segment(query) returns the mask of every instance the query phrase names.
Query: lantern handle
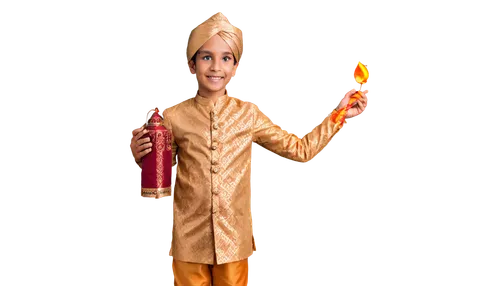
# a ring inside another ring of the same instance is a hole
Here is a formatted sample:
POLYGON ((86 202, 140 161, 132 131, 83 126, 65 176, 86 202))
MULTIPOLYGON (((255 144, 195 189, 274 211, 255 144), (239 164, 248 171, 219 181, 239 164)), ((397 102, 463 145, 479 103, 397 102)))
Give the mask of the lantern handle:
POLYGON ((158 108, 154 108, 156 109, 150 109, 152 110, 148 111, 146 118, 146 121, 145 126, 147 126, 149 115, 149 114, 151 111, 155 111, 158 112, 158 108))

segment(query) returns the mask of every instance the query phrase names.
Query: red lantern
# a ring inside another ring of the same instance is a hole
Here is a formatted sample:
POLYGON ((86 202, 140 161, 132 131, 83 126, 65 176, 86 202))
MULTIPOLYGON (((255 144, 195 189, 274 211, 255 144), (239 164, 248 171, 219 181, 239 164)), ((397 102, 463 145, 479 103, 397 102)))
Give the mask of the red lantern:
POLYGON ((160 109, 156 103, 148 113, 146 121, 146 128, 149 132, 142 137, 149 136, 152 144, 151 151, 142 158, 142 166, 140 184, 140 197, 146 200, 164 200, 169 199, 172 195, 172 184, 173 180, 172 165, 172 133, 163 124, 163 117, 160 109))

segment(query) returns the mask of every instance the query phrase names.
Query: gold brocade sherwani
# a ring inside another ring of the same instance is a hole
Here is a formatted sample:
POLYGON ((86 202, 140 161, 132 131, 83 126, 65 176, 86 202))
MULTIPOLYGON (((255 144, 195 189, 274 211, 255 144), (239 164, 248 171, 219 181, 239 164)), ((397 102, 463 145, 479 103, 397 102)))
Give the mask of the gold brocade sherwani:
POLYGON ((246 259, 256 249, 252 229, 250 181, 252 141, 279 155, 292 160, 303 162, 310 160, 324 148, 340 128, 327 116, 322 123, 301 139, 283 130, 262 113, 254 104, 230 97, 226 93, 214 102, 197 94, 194 98, 189 99, 165 110, 163 114, 165 127, 172 130, 174 141, 172 145, 172 165, 176 165, 177 154, 177 174, 174 190, 174 215, 172 245, 169 254, 175 259, 182 261, 209 264, 221 264, 246 259))

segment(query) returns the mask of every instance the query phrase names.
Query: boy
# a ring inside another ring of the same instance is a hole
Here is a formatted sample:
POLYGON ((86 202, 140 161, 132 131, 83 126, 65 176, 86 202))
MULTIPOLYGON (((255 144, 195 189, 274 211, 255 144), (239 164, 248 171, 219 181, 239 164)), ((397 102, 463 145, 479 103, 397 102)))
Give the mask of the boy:
MULTIPOLYGON (((173 256, 174 285, 248 285, 248 258, 256 248, 252 232, 252 223, 250 205, 250 170, 252 141, 279 155, 292 160, 305 162, 311 159, 324 148, 342 126, 328 117, 301 140, 272 123, 254 104, 228 96, 226 86, 235 74, 243 51, 242 32, 231 24, 221 13, 217 13, 192 31, 188 42, 187 59, 191 73, 196 75, 199 87, 196 96, 163 111, 164 125, 172 131, 174 139, 172 146, 172 165, 178 164, 174 196, 174 218, 172 244, 169 255, 173 256)), ((141 127, 133 131, 131 147, 136 162, 141 166, 140 158, 151 151, 149 138, 139 139, 148 131, 141 127)), ((367 90, 348 112, 347 118, 359 115, 367 106, 367 90)), ((355 91, 349 91, 336 109, 343 108, 355 91)))

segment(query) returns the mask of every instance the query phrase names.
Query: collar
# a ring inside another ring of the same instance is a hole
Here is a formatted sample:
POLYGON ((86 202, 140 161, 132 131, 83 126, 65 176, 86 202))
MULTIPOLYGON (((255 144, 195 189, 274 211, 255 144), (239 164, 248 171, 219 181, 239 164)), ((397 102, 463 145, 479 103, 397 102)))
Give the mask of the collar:
POLYGON ((202 105, 209 106, 219 106, 224 104, 228 99, 229 98, 226 90, 224 95, 218 97, 215 102, 212 102, 212 100, 208 98, 202 96, 197 93, 194 99, 195 99, 196 102, 202 105))

